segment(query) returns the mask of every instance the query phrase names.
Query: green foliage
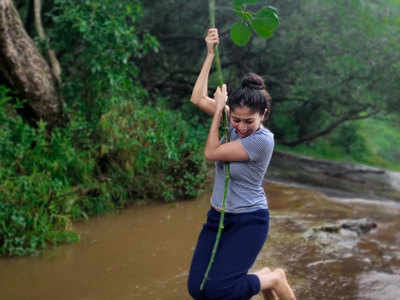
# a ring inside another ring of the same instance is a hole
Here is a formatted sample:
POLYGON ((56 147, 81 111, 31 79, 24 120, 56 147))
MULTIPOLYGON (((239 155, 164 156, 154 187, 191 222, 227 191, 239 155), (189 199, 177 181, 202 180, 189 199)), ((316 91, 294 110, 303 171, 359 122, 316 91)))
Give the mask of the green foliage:
POLYGON ((353 163, 357 163, 389 169, 395 171, 400 171, 400 133, 398 121, 392 120, 368 119, 352 123, 342 126, 332 133, 317 140, 294 147, 286 147, 281 145, 277 146, 279 150, 291 152, 309 156, 353 163))
POLYGON ((251 31, 249 27, 246 23, 241 22, 237 22, 232 25, 230 33, 232 39, 237 45, 242 46, 246 45, 250 39, 251 35, 251 31))
POLYGON ((285 142, 295 140, 328 128, 338 120, 354 120, 368 116, 391 114, 400 112, 393 100, 400 91, 396 82, 400 74, 394 65, 399 59, 398 36, 398 28, 393 23, 393 19, 382 13, 381 8, 372 7, 361 1, 302 1, 295 10, 292 10, 287 22, 280 27, 281 37, 271 39, 270 50, 273 73, 280 77, 278 68, 286 73, 272 91, 274 101, 273 112, 280 111, 281 117, 274 116, 274 120, 292 116, 292 124, 288 127, 278 129, 278 124, 272 124, 285 142), (288 102, 293 103, 288 110, 277 108, 288 102), (297 134, 292 136, 292 127, 297 128, 297 134))
MULTIPOLYGON (((122 188, 130 199, 157 199, 168 201, 197 196, 205 179, 206 173, 205 164, 202 153, 202 147, 203 139, 199 140, 197 136, 201 135, 201 130, 190 126, 176 113, 157 107, 140 106, 132 103, 119 103, 103 116, 99 125, 100 145, 100 160, 103 165, 103 173, 113 182, 121 182, 122 188)), ((125 201, 121 196, 119 201, 125 201)))
POLYGON ((265 8, 260 9, 255 13, 247 9, 247 6, 254 4, 259 0, 233 0, 233 6, 237 16, 242 20, 233 24, 231 28, 230 33, 232 40, 235 44, 239 46, 243 46, 247 44, 251 37, 251 28, 260 36, 264 38, 270 38, 279 25, 279 20, 277 10, 273 7, 269 6, 265 8))
POLYGON ((103 116, 95 129, 78 111, 70 112, 71 120, 66 128, 57 128, 49 135, 45 129, 45 123, 41 122, 36 129, 25 124, 19 116, 13 113, 15 106, 11 104, 5 88, 0 85, 0 255, 19 255, 36 254, 50 244, 55 245, 79 240, 79 236, 71 230, 71 221, 102 213, 142 200, 152 199, 166 201, 195 197, 200 191, 206 177, 205 163, 202 153, 202 145, 205 138, 202 129, 191 128, 178 114, 161 107, 155 108, 121 100, 113 99, 116 103, 103 116))
POLYGON ((108 0, 104 1, 90 0, 81 1, 77 3, 64 0, 56 0, 53 9, 49 14, 54 25, 48 30, 54 48, 64 54, 60 58, 64 73, 64 92, 69 104, 76 106, 85 113, 88 119, 96 121, 101 114, 106 110, 110 102, 121 97, 142 98, 145 93, 135 82, 140 74, 136 61, 149 51, 158 51, 158 42, 154 37, 145 32, 138 31, 137 24, 142 14, 142 7, 140 1, 114 1, 108 0))
POLYGON ((72 221, 109 211, 145 199, 169 201, 197 196, 204 181, 206 173, 201 144, 205 141, 197 139, 204 132, 189 126, 178 114, 161 107, 159 101, 155 101, 157 108, 146 106, 138 103, 148 98, 147 92, 140 84, 138 62, 149 51, 158 51, 158 42, 154 37, 137 26, 142 14, 142 7, 140 1, 101 1, 87 0, 76 2, 57 0, 48 8, 44 23, 52 25, 45 29, 49 36, 50 46, 58 52, 63 71, 62 91, 70 118, 67 127, 54 129, 50 134, 46 132, 44 123, 40 122, 38 128, 30 128, 15 112, 17 106, 12 105, 5 89, 0 87, 0 255, 24 255, 37 253, 48 245, 79 240, 78 235, 70 230, 72 221))
POLYGON ((365 141, 366 147, 368 150, 363 157, 363 162, 370 165, 374 165, 398 171, 400 171, 400 121, 396 118, 390 118, 386 119, 369 119, 360 121, 360 128, 359 132, 365 141))
POLYGON ((367 151, 366 143, 364 137, 360 135, 360 129, 358 123, 354 123, 352 124, 346 124, 342 125, 339 129, 337 129, 335 133, 330 140, 333 145, 340 145, 341 147, 347 155, 351 155, 356 161, 362 161, 363 157, 367 151))
MULTIPOLYGON (((272 97, 271 119, 268 125, 277 137, 277 143, 301 142, 306 136, 322 136, 339 130, 340 126, 329 129, 339 121, 349 123, 365 117, 383 117, 400 113, 400 64, 400 44, 399 19, 400 7, 397 1, 363 1, 271 0, 266 3, 279 8, 280 22, 279 28, 270 39, 266 40, 257 35, 253 36, 244 48, 237 47, 226 35, 232 23, 255 17, 257 11, 266 6, 264 1, 251 2, 237 1, 240 5, 236 11, 231 9, 232 0, 218 0, 217 9, 218 21, 216 25, 222 34, 220 46, 224 79, 230 89, 240 84, 240 79, 245 73, 254 72, 262 76, 272 97), (238 10, 247 12, 238 16, 238 10)), ((206 29, 208 12, 205 5, 189 1, 177 0, 172 2, 146 1, 146 8, 142 26, 160 38, 163 50, 159 55, 150 57, 143 62, 142 68, 147 87, 169 96, 174 102, 174 107, 179 107, 190 92, 201 66, 199 62, 204 54, 204 41, 200 36, 206 29), (193 25, 181 27, 181 23, 193 25), (194 17, 200 21, 193 23, 194 17)), ((210 86, 214 87, 215 75, 210 75, 210 86)))
POLYGON ((251 24, 253 28, 257 34, 264 38, 268 38, 272 36, 274 31, 278 26, 279 24, 279 20, 277 14, 275 10, 271 8, 261 8, 256 14, 254 18, 251 22, 251 24))
POLYGON ((85 214, 75 205, 76 195, 72 188, 72 184, 84 181, 91 167, 87 160, 86 153, 77 152, 73 146, 70 135, 57 129, 50 138, 46 132, 44 123, 40 123, 37 129, 32 128, 25 124, 19 116, 9 116, 12 107, 6 94, 7 90, 0 86, 0 220, 0 255, 18 255, 35 254, 41 249, 45 248, 47 243, 55 244, 77 240, 78 236, 69 230, 70 218, 74 217, 79 218, 85 214))
POLYGON ((258 2, 260 0, 233 0, 233 6, 235 10, 240 10, 244 8, 248 5, 254 4, 258 2))

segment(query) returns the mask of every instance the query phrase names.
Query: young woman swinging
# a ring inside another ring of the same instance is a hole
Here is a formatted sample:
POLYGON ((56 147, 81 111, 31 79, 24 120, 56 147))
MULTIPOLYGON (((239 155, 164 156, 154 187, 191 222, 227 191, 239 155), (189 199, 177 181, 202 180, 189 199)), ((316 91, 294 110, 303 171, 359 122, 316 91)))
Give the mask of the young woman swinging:
POLYGON ((266 268, 251 274, 247 274, 267 238, 269 226, 269 214, 267 200, 262 186, 262 182, 272 155, 274 144, 273 134, 261 124, 269 115, 271 98, 265 88, 262 78, 252 73, 245 76, 240 86, 228 96, 226 85, 217 88, 213 99, 208 97, 208 77, 214 57, 214 47, 219 41, 217 29, 213 28, 208 30, 205 41, 207 45, 207 55, 194 87, 191 100, 196 106, 213 117, 205 147, 206 159, 215 161, 215 179, 210 208, 193 256, 188 281, 188 291, 194 299, 227 300, 248 299, 262 291, 264 299, 296 300, 295 296, 287 281, 285 273, 282 269, 271 270, 266 268), (226 204, 224 226, 216 256, 204 288, 200 291, 200 286, 210 258, 217 232, 224 191, 224 162, 230 162, 230 179, 226 204), (230 142, 226 143, 219 139, 219 128, 224 108, 228 114, 230 142))

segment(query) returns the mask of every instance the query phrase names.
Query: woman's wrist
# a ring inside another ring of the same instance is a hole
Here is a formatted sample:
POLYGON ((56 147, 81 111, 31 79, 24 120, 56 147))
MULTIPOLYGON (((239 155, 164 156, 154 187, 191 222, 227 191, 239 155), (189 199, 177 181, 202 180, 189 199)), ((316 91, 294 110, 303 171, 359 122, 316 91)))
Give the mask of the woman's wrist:
POLYGON ((224 108, 220 108, 218 107, 217 106, 216 111, 215 113, 219 115, 222 115, 222 112, 224 108))
POLYGON ((215 58, 213 57, 215 57, 215 53, 213 52, 211 52, 207 51, 207 57, 215 58))

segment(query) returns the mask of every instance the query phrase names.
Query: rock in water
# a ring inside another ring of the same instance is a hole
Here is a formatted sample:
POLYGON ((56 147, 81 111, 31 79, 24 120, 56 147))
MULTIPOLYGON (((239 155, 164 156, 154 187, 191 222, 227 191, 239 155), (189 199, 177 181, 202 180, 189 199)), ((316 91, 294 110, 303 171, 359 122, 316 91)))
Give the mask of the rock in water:
POLYGON ((304 233, 304 237, 309 240, 315 241, 319 245, 327 250, 324 252, 335 253, 341 253, 351 251, 357 244, 360 236, 369 232, 377 227, 376 223, 366 218, 361 219, 349 220, 341 220, 334 224, 328 224, 311 228, 304 233))
POLYGON ((372 230, 373 229, 377 228, 377 224, 374 222, 365 218, 361 219, 355 220, 343 220, 339 221, 339 225, 341 228, 357 232, 359 234, 357 235, 365 234, 372 230))

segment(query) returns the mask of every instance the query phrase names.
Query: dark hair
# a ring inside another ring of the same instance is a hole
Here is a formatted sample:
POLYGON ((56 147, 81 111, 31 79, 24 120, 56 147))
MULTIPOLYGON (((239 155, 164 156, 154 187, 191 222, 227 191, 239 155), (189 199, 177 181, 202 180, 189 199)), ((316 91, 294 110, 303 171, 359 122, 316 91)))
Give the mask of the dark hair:
POLYGON ((268 110, 264 120, 268 119, 269 114, 271 109, 271 97, 265 88, 264 80, 258 75, 254 73, 248 73, 242 78, 241 86, 237 88, 229 95, 227 103, 231 111, 238 107, 248 106, 254 113, 257 112, 264 115, 265 109, 269 109, 268 110))

